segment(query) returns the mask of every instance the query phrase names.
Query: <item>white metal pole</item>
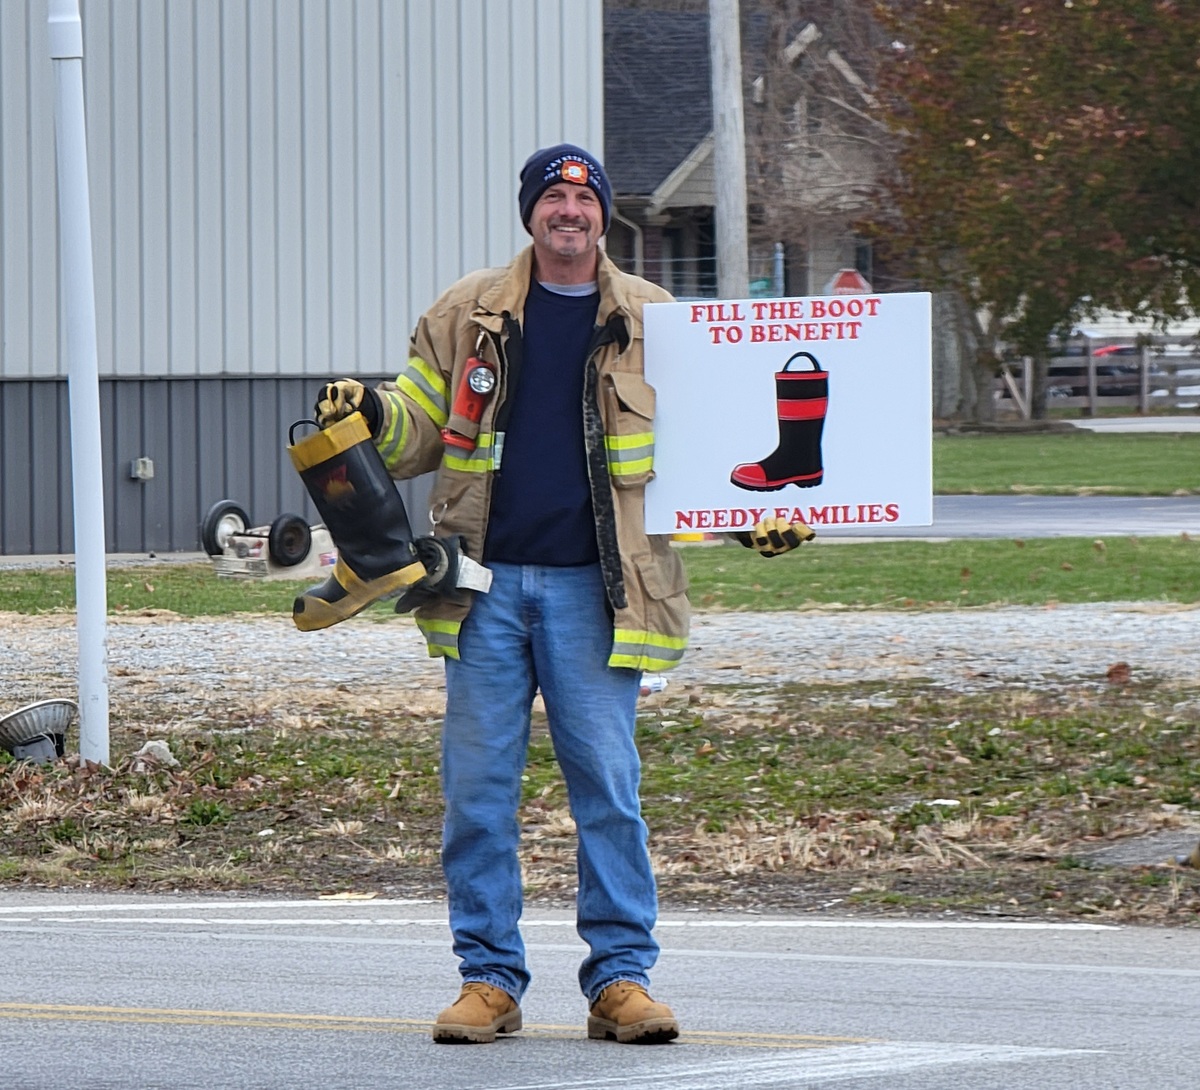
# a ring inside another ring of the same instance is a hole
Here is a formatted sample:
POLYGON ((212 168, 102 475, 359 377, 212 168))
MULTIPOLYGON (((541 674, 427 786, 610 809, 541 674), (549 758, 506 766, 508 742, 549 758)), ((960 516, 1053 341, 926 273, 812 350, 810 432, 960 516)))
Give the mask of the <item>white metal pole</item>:
POLYGON ((719 298, 745 298, 749 293, 747 198, 740 33, 738 0, 709 0, 709 25, 713 107, 715 204, 718 292, 719 298))
POLYGON ((80 754, 83 760, 107 765, 109 758, 109 715, 106 649, 106 616, 107 610, 104 503, 94 282, 83 84, 83 39, 78 0, 48 0, 49 47, 56 81, 55 118, 59 209, 60 269, 68 365, 76 577, 80 754))

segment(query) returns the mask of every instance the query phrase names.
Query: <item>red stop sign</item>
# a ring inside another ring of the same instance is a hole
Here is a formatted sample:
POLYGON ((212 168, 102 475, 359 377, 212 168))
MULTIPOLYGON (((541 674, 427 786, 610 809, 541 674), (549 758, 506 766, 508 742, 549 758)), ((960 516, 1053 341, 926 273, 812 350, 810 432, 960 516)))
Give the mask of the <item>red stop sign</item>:
POLYGON ((871 284, 866 279, 858 270, 851 268, 845 268, 838 271, 829 282, 826 288, 826 293, 835 295, 846 294, 868 294, 872 292, 871 284))

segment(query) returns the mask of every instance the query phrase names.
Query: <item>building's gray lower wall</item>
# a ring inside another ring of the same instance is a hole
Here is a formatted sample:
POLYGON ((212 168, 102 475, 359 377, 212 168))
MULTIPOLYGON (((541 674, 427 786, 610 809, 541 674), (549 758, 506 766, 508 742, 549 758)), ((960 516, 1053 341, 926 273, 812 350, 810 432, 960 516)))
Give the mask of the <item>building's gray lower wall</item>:
MULTIPOLYGON (((100 385, 105 498, 106 546, 107 552, 162 553, 200 550, 199 524, 212 504, 225 498, 237 502, 256 524, 267 524, 283 513, 296 513, 316 522, 317 515, 287 455, 288 429, 293 422, 310 417, 317 384, 310 378, 182 378, 102 379, 100 385), (140 457, 153 460, 154 478, 142 482, 131 477, 131 464, 140 457)), ((0 380, 0 555, 74 553, 68 385, 66 380, 0 380)), ((427 532, 429 480, 423 478, 400 485, 416 533, 427 532)), ((361 376, 366 383, 385 376, 361 376)))

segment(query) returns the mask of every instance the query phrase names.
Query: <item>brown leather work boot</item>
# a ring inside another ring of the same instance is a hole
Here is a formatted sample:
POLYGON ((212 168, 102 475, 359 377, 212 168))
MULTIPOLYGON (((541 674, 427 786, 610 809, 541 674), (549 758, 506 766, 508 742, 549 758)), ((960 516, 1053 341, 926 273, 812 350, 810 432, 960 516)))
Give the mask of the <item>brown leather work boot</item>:
POLYGON ((493 1043, 498 1033, 513 1033, 523 1028, 520 1009, 516 1001, 503 990, 482 982, 469 982, 463 985, 459 996, 454 1004, 439 1014, 432 1030, 433 1040, 438 1043, 493 1043))
POLYGON ((678 1023, 667 1005, 653 1001, 641 984, 625 981, 617 981, 604 989, 591 1008, 588 1020, 588 1037, 594 1039, 614 1039, 621 1043, 658 1044, 669 1042, 679 1035, 678 1023))

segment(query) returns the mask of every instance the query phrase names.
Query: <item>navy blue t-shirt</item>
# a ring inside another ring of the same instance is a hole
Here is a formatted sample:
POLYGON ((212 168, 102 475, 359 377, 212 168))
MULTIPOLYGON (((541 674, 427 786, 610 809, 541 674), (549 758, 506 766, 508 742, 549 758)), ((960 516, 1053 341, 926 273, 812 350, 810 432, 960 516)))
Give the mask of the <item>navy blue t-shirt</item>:
POLYGON ((548 290, 533 280, 525 305, 522 336, 522 358, 517 388, 508 394, 512 401, 499 471, 494 478, 483 562, 575 566, 599 561, 584 442, 583 415, 583 386, 587 350, 593 334, 600 293, 572 297, 548 290))

